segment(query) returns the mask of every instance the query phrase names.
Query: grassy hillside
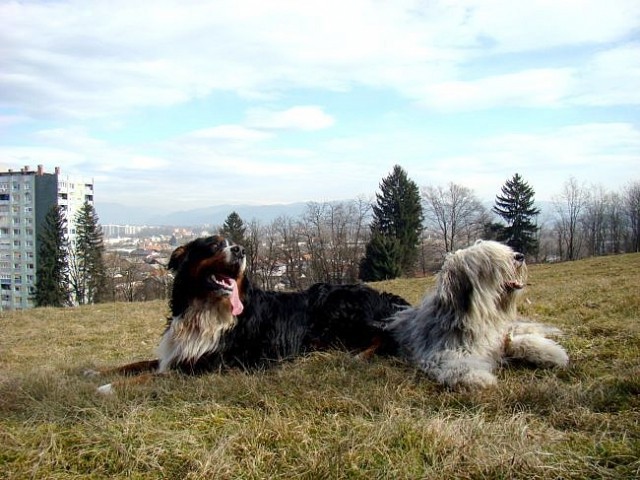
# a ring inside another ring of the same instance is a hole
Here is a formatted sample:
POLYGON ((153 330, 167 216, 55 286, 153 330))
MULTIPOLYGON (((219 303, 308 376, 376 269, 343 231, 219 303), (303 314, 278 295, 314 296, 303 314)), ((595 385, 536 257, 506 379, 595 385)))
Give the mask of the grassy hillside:
MULTIPOLYGON (((461 478, 637 478, 640 472, 640 254, 530 267, 530 283, 520 310, 528 317, 560 326, 567 333, 563 340, 573 362, 566 371, 500 370, 498 387, 478 393, 455 393, 444 390, 399 361, 378 358, 366 364, 339 352, 312 355, 260 374, 233 372, 196 378, 174 375, 150 385, 131 386, 108 399, 93 393, 99 381, 82 377, 84 368, 116 364, 151 357, 163 328, 167 305, 161 303, 101 305, 74 309, 40 309, 0 314, 0 478, 66 479, 71 478, 248 478, 421 478, 438 479, 461 478)), ((377 285, 417 303, 433 279, 387 281, 377 285)))

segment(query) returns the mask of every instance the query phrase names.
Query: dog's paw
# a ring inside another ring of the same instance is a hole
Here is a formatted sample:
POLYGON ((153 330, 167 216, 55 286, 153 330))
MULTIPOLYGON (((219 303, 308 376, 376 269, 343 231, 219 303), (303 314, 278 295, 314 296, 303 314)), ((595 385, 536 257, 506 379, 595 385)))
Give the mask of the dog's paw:
POLYGON ((564 348, 557 344, 550 345, 546 350, 539 352, 535 362, 541 367, 546 368, 556 368, 554 367, 563 368, 569 364, 569 357, 564 348))
POLYGON ((536 366, 543 368, 566 367, 569 362, 569 358, 564 348, 553 340, 536 334, 526 334, 512 337, 509 348, 506 352, 509 357, 518 360, 522 360, 536 366))
POLYGON ((472 391, 487 388, 497 384, 497 378, 491 371, 480 368, 461 368, 459 364, 457 368, 447 369, 440 369, 436 372, 432 371, 427 371, 437 382, 453 390, 464 391, 472 391))
POLYGON ((111 383, 100 386, 96 390, 97 393, 103 395, 111 395, 114 393, 114 389, 112 384, 111 383))
POLYGON ((453 386, 454 389, 461 390, 470 391, 483 389, 495 386, 497 383, 497 379, 495 375, 490 372, 483 370, 471 370, 464 375, 458 378, 453 386))

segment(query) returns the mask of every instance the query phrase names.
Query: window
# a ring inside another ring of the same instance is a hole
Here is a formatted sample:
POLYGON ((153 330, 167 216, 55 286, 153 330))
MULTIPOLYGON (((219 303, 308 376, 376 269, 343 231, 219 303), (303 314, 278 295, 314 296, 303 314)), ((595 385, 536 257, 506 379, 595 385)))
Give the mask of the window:
POLYGON ((10 199, 10 194, 6 193, 0 193, 0 201, 9 201, 10 199))

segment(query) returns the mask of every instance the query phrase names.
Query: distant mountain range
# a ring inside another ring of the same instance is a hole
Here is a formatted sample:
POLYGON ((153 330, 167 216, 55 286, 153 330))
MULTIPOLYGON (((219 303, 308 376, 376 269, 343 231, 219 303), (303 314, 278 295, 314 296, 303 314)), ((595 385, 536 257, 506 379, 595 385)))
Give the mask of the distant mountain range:
MULTIPOLYGON (((268 223, 281 216, 288 216, 296 219, 303 214, 309 202, 269 205, 222 205, 162 214, 153 209, 131 208, 117 203, 97 202, 95 206, 101 224, 164 226, 189 227, 208 225, 221 226, 229 215, 235 211, 245 223, 249 222, 255 219, 263 223, 268 223)), ((542 201, 535 204, 541 210, 541 214, 538 218, 539 225, 554 216, 555 210, 552 202, 542 201)), ((494 204, 490 202, 483 202, 489 212, 494 204)))
POLYGON ((307 203, 303 202, 287 204, 267 205, 223 205, 207 207, 163 214, 153 209, 135 208, 127 207, 117 203, 101 202, 96 202, 95 207, 101 224, 165 226, 171 226, 188 227, 206 225, 222 225, 228 216, 235 211, 245 223, 255 220, 265 223, 270 222, 280 216, 289 216, 295 218, 302 214, 306 209, 307 203))

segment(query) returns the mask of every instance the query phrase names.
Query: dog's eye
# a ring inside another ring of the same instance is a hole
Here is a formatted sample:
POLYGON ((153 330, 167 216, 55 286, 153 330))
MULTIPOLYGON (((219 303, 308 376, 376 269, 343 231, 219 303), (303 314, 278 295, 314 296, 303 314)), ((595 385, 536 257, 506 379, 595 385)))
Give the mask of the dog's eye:
POLYGON ((214 247, 216 251, 217 250, 222 250, 229 246, 230 244, 228 240, 224 239, 216 243, 214 247))

